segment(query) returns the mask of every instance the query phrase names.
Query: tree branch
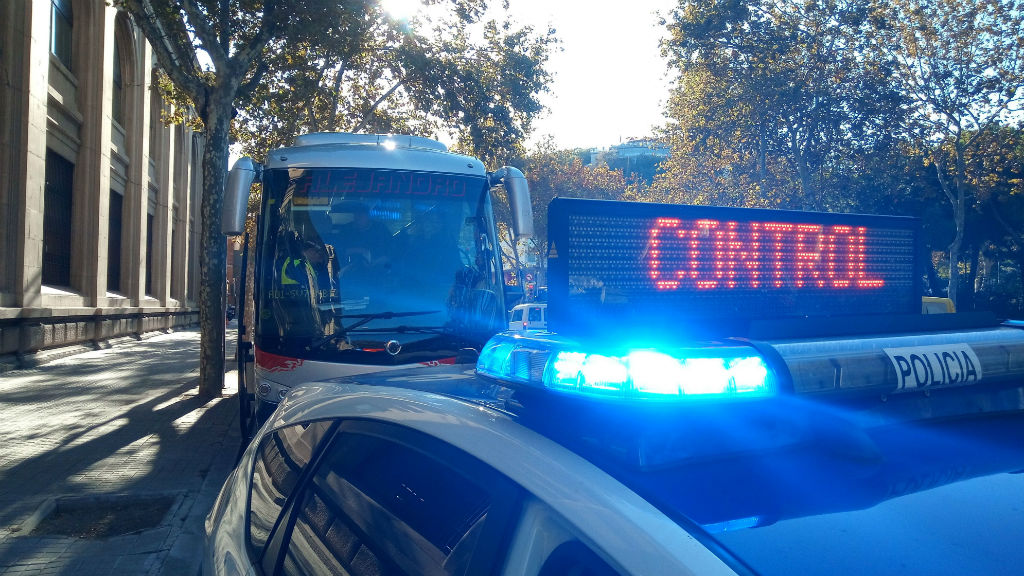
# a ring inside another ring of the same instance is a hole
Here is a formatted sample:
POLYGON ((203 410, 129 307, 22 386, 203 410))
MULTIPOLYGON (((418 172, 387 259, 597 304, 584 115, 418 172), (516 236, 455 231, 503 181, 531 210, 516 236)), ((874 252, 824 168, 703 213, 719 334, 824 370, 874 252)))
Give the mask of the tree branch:
POLYGON ((401 86, 405 83, 406 76, 397 81, 395 85, 391 87, 388 91, 376 100, 363 117, 357 125, 352 131, 357 132, 363 128, 374 111, 393 93, 401 86))
POLYGON ((207 21, 207 16, 202 13, 191 0, 180 0, 180 4, 188 19, 189 23, 193 28, 202 48, 208 53, 218 72, 224 70, 227 63, 227 53, 221 49, 216 32, 210 27, 207 21))
POLYGON ((220 7, 219 12, 220 32, 219 36, 220 42, 220 46, 226 55, 230 53, 230 41, 232 29, 230 6, 230 0, 220 0, 220 7))
POLYGON ((262 77, 267 71, 270 65, 268 59, 264 58, 259 60, 257 65, 249 79, 239 86, 239 93, 246 94, 252 92, 259 83, 262 77))
MULTIPOLYGON (((244 71, 256 56, 266 45, 275 34, 277 25, 276 15, 277 9, 277 0, 267 0, 264 5, 260 28, 256 35, 251 39, 249 43, 237 51, 230 59, 233 67, 239 70, 244 71)), ((258 82, 266 69, 258 67, 248 82, 253 83, 258 82)))
POLYGON ((955 210, 956 206, 956 199, 951 190, 944 173, 945 169, 945 164, 939 156, 941 149, 933 152, 933 159, 937 175, 941 188, 955 210))
MULTIPOLYGON (((166 23, 156 14, 151 2, 147 0, 125 0, 125 7, 133 16, 136 22, 143 30, 163 71, 170 77, 173 82, 191 98, 198 108, 206 102, 206 87, 198 75, 199 70, 194 65, 194 48, 186 36, 171 37, 165 33, 166 23)), ((176 23, 184 27, 179 18, 176 23)))
POLYGON ((340 86, 342 82, 346 68, 345 62, 342 62, 336 74, 331 95, 331 102, 329 120, 329 126, 331 129, 335 129, 339 102, 340 100, 340 86))

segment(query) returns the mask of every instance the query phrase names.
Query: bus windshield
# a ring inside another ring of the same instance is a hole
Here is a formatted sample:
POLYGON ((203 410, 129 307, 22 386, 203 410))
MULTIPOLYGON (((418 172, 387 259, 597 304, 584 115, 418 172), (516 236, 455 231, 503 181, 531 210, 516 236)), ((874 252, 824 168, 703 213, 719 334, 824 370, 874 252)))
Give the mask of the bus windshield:
POLYGON ((360 364, 399 364, 434 361, 455 355, 461 347, 478 348, 505 324, 503 298, 495 231, 486 179, 482 176, 357 168, 273 169, 265 174, 259 254, 256 343, 262 350, 295 357, 360 364))

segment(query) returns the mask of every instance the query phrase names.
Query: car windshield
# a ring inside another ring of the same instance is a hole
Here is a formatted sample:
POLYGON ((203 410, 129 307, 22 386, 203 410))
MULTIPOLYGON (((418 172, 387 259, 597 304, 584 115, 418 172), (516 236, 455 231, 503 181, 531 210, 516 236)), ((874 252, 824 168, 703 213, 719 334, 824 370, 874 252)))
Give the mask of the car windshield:
POLYGON ((353 363, 390 363, 431 360, 454 354, 460 347, 477 346, 503 326, 504 318, 488 188, 484 176, 366 169, 272 169, 265 179, 264 215, 260 259, 262 286, 258 312, 257 340, 261 349, 292 356, 353 363), (402 344, 400 353, 393 347, 386 352, 386 343, 393 340, 402 344))

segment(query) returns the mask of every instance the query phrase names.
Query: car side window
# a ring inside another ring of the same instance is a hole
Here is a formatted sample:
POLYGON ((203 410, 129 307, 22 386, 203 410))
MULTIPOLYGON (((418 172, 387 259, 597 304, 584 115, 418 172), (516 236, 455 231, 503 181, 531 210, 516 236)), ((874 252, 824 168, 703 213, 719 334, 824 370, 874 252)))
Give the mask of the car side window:
POLYGON ((542 313, 540 308, 529 308, 529 315, 528 320, 531 322, 538 322, 542 320, 542 313))
POLYGON ((547 559, 539 572, 539 576, 618 576, 618 573, 594 552, 579 541, 570 541, 559 545, 547 559))
POLYGON ((513 523, 509 493, 499 497, 501 482, 488 482, 488 474, 476 475, 471 468, 484 465, 471 460, 463 454, 444 453, 455 449, 434 440, 426 445, 443 448, 441 453, 425 451, 419 441, 407 443, 404 434, 401 440, 342 428, 323 456, 297 505, 289 541, 283 548, 280 573, 290 575, 347 573, 354 576, 415 575, 447 575, 490 572, 499 555, 496 549, 513 523))
POLYGON ((248 535, 249 548, 256 558, 260 557, 284 507, 294 491, 304 469, 312 459, 319 444, 335 423, 324 420, 286 427, 266 435, 257 450, 250 493, 248 535))

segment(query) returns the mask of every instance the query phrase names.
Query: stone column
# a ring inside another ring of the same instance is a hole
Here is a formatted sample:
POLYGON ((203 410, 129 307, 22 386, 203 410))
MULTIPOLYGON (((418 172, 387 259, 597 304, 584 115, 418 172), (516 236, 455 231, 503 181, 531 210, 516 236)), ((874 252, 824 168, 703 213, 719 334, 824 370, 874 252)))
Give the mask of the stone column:
POLYGON ((176 124, 170 128, 166 147, 158 170, 160 186, 154 211, 153 250, 153 296, 165 307, 169 304, 170 290, 170 226, 171 201, 182 165, 180 155, 181 137, 184 127, 176 124))
POLYGON ((116 11, 104 2, 80 2, 75 5, 76 54, 81 110, 83 115, 82 140, 77 159, 74 188, 74 238, 72 260, 72 282, 81 292, 87 306, 100 306, 106 303, 106 284, 111 157, 111 100, 113 76, 114 22, 116 11))
MULTIPOLYGON (((10 175, 6 178, 0 178, 0 254, 8 255, 0 261, 0 307, 14 307, 16 300, 16 265, 20 259, 14 256, 21 248, 24 237, 18 234, 18 223, 22 210, 19 200, 23 195, 24 174, 20 172, 25 151, 22 126, 24 119, 23 101, 25 89, 28 39, 30 35, 28 15, 32 12, 26 2, 2 2, 0 6, 0 78, 7 79, 0 87, 0 174, 10 175)), ((0 355, 4 349, 0 344, 0 355)))
POLYGON ((130 89, 129 96, 132 105, 127 108, 133 113, 126 128, 132 134, 128 139, 130 144, 129 153, 132 160, 128 170, 128 184, 125 195, 125 218, 123 223, 126 255, 122 282, 125 287, 123 291, 133 306, 138 306, 142 300, 145 278, 143 264, 145 257, 145 212, 150 184, 150 155, 157 144, 150 141, 151 133, 162 134, 161 130, 152 130, 153 100, 151 91, 157 89, 153 84, 153 60, 151 48, 138 31, 133 29, 132 35, 136 42, 132 52, 137 55, 131 77, 138 80, 130 89))
MULTIPOLYGON (((185 136, 182 141, 182 152, 180 168, 177 172, 177 181, 171 214, 178 232, 176 243, 171 250, 171 276, 176 281, 171 287, 171 296, 177 299, 180 307, 184 307, 186 303, 186 288, 189 269, 188 264, 188 238, 190 232, 188 226, 190 205, 190 191, 197 167, 194 161, 194 152, 192 144, 194 137, 193 131, 186 127, 185 136), (177 208, 176 215, 173 208, 176 202, 177 208)), ((171 242, 176 241, 172 233, 171 242)))
POLYGON ((203 249, 200 232, 202 219, 201 209, 203 190, 203 168, 202 159, 204 154, 205 140, 200 139, 194 153, 193 160, 196 166, 196 171, 189 192, 190 202, 188 214, 189 222, 188 234, 189 238, 189 252, 188 256, 189 278, 188 282, 191 289, 191 296, 190 305, 195 306, 198 301, 199 281, 199 250, 203 249))
POLYGON ((14 79, 19 84, 15 89, 12 109, 17 115, 16 141, 10 144, 15 155, 11 177, 14 202, 20 209, 20 216, 17 222, 17 237, 22 242, 16 247, 10 247, 15 259, 15 305, 24 308, 36 308, 41 306, 41 284, 43 241, 43 205, 45 181, 45 163, 47 143, 47 106, 50 60, 49 46, 50 32, 50 2, 46 0, 35 0, 24 4, 22 36, 16 41, 25 56, 19 76, 14 79))

